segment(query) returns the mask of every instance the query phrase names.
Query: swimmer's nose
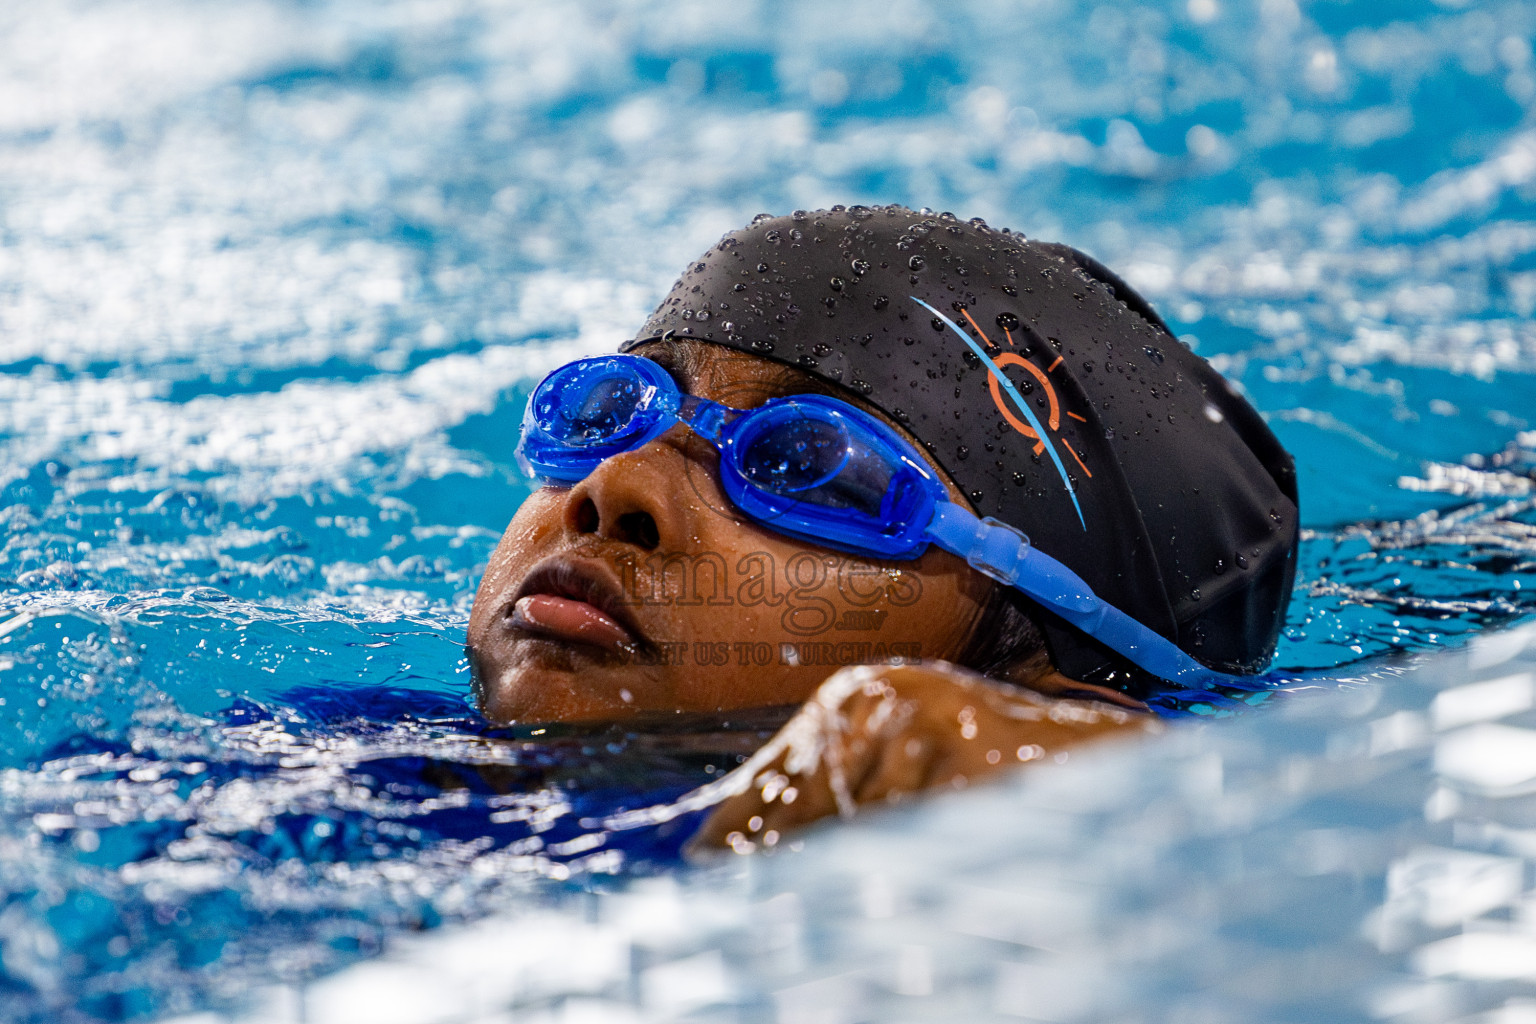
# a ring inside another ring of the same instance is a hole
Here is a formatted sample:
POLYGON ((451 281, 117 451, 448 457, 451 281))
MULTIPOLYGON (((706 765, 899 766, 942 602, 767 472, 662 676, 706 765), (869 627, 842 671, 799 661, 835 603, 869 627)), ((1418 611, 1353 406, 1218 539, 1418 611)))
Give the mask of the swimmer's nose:
POLYGON ((569 492, 565 513, 567 528, 574 534, 614 541, 648 551, 681 548, 685 535, 687 483, 675 470, 678 459, 676 451, 661 445, 648 445, 642 449, 608 459, 569 492))

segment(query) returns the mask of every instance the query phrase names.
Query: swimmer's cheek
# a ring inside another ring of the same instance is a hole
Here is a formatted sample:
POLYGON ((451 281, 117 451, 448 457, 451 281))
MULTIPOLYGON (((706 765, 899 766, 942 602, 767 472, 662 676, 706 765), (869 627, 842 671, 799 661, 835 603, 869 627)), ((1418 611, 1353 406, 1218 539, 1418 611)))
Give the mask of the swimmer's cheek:
POLYGON ((745 789, 718 804, 690 845, 695 852, 725 846, 744 852, 774 843, 788 832, 834 813, 850 817, 860 805, 897 802, 925 790, 962 787, 1022 764, 1050 758, 1097 739, 1158 730, 1156 718, 1102 701, 1055 699, 997 684, 945 663, 930 662, 919 666, 849 668, 834 675, 781 732, 738 772, 737 781, 745 789))

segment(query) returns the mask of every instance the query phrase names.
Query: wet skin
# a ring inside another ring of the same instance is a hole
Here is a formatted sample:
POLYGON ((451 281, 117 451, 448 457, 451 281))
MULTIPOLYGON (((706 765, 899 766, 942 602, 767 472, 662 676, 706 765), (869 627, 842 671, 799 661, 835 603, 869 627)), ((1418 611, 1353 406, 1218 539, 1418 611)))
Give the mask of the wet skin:
MULTIPOLYGON (((955 556, 933 547, 916 561, 879 565, 835 550, 812 546, 759 527, 734 509, 720 488, 716 450, 680 424, 644 447, 607 459, 586 480, 568 488, 543 487, 521 505, 494 553, 476 597, 467 638, 483 710, 491 720, 511 723, 616 719, 643 712, 710 711, 802 703, 840 666, 878 658, 900 644, 899 654, 951 660, 965 647, 993 584, 955 556)), ((648 346, 640 352, 665 365, 685 391, 738 408, 751 408, 805 385, 777 364, 718 346, 684 342, 648 346)))

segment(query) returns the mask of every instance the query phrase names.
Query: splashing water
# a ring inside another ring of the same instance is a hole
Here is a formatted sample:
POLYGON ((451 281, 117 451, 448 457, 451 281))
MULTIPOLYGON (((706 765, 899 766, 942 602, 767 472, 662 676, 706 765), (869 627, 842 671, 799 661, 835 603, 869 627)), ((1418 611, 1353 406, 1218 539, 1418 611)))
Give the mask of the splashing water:
POLYGON ((683 262, 759 211, 890 201, 948 209, 1089 249, 1148 295, 1183 338, 1250 395, 1298 458, 1307 534, 1280 666, 1362 671, 1396 651, 1425 651, 1531 614, 1536 586, 1536 283, 1534 11, 1519 3, 1425 9, 1218 5, 853 4, 828 17, 817 4, 637 6, 243 0, 213 10, 186 0, 67 2, 0 12, 0 524, 0 1018, 17 1021, 137 1020, 223 1003, 262 979, 304 980, 375 952, 404 932, 670 864, 687 828, 610 836, 592 823, 618 810, 664 801, 724 773, 773 729, 774 715, 597 733, 498 733, 473 713, 460 647, 474 586, 499 531, 527 492, 510 452, 529 385, 556 364, 627 338, 683 262))

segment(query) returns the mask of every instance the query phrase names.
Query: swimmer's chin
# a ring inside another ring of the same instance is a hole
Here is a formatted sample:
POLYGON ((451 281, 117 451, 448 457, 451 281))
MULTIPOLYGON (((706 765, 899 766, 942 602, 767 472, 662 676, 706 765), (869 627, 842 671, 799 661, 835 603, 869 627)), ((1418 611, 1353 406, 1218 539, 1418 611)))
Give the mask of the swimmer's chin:
POLYGON ((592 723, 630 719, 648 709, 650 704, 636 697, 637 682, 633 669, 626 666, 583 665, 565 668, 527 665, 512 668, 489 680, 478 681, 476 688, 482 713, 486 719, 499 725, 559 723, 592 723))

